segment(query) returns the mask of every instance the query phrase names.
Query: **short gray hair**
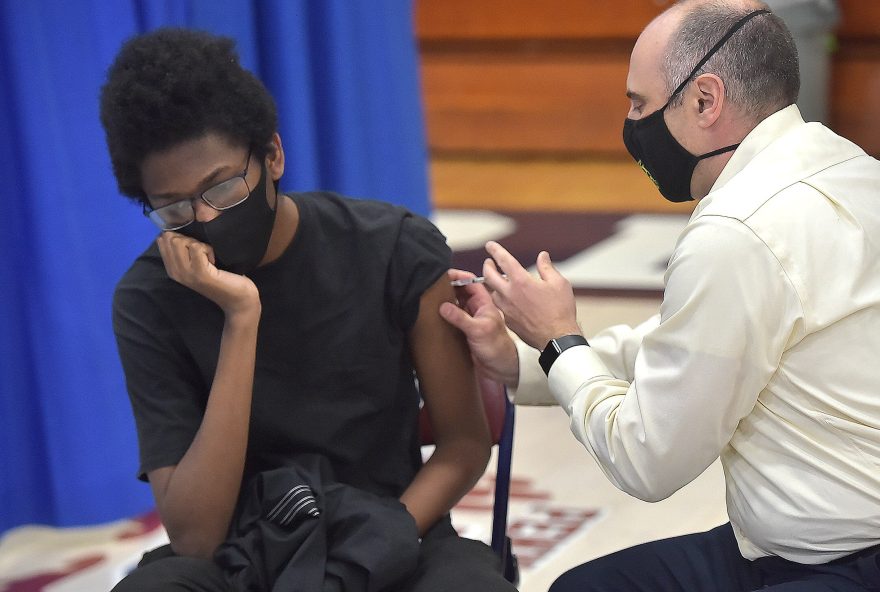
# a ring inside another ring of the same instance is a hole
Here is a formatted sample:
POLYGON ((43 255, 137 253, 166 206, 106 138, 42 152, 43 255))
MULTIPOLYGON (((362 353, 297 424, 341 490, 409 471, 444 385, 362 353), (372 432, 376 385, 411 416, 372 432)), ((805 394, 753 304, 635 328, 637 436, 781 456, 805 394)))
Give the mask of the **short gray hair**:
MULTIPOLYGON (((796 102, 800 85, 797 49, 790 31, 779 17, 771 13, 753 17, 731 36, 694 76, 706 73, 716 74, 724 82, 727 99, 743 110, 745 114, 759 120, 780 109, 796 102)), ((684 11, 679 27, 670 35, 664 65, 667 90, 670 94, 682 83, 696 65, 735 23, 756 8, 734 6, 729 2, 713 0, 690 6, 685 1, 681 7, 684 11)), ((670 100, 670 108, 679 105, 683 99, 681 92, 670 100)))

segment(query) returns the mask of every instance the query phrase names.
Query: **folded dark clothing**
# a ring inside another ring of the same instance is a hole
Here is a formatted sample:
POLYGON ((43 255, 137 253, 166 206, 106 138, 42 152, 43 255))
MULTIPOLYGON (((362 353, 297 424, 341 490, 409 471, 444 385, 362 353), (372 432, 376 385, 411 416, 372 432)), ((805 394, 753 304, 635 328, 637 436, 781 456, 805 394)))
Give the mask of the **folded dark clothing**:
POLYGON ((245 488, 228 538, 216 552, 214 559, 228 574, 236 590, 250 592, 266 591, 305 592, 344 590, 348 592, 376 592, 394 585, 409 576, 416 567, 419 551, 418 531, 413 518, 398 500, 379 496, 335 481, 329 462, 322 455, 307 454, 297 456, 293 465, 256 474, 245 488))

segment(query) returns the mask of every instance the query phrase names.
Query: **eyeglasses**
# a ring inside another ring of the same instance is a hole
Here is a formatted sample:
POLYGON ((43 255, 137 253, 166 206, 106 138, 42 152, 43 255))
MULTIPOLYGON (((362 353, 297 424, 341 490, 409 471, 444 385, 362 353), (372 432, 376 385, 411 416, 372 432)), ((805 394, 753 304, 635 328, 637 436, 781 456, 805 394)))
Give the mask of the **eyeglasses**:
POLYGON ((153 209, 146 204, 143 205, 143 213, 163 231, 171 231, 180 229, 192 223, 196 217, 193 202, 197 199, 201 199, 209 206, 218 211, 227 210, 244 202, 249 196, 251 191, 246 180, 252 149, 249 149, 245 168, 243 172, 211 187, 197 196, 180 200, 165 206, 153 209))

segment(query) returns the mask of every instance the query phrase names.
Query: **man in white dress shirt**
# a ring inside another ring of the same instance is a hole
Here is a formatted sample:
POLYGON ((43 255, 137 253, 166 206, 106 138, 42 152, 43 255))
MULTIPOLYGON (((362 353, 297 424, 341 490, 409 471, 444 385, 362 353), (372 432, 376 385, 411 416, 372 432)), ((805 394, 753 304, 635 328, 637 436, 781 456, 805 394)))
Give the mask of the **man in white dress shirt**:
MULTIPOLYGON (((532 277, 501 245, 489 242, 484 285, 472 284, 460 289, 460 307, 444 304, 439 313, 466 333, 476 362, 484 373, 511 386, 518 404, 559 404, 570 415, 572 432, 618 488, 645 501, 663 500, 699 475, 720 456, 725 471, 729 523, 709 531, 633 547, 574 568, 556 580, 551 591, 796 591, 880 590, 880 358, 880 162, 820 124, 804 122, 795 104, 799 85, 796 49, 786 26, 762 4, 749 0, 691 0, 676 5, 647 26, 632 51, 626 90, 631 102, 624 128, 624 143, 664 196, 673 201, 696 200, 696 207, 670 258, 660 314, 637 328, 616 326, 586 340, 577 324, 572 289, 543 251, 537 258, 538 277, 532 277), (504 322, 521 340, 510 339, 504 322)), ((453 280, 472 275, 452 270, 453 280)))

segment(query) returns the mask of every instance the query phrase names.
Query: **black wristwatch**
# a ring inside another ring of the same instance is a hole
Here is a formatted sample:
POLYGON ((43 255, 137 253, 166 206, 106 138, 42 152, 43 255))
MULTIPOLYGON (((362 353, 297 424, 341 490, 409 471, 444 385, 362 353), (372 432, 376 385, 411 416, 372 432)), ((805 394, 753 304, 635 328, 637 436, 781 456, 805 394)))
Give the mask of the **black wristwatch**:
POLYGON ((573 334, 575 335, 567 335, 550 340, 539 356, 539 362, 544 372, 548 375, 553 364, 562 352, 572 347, 582 345, 589 345, 586 339, 581 335, 573 334))

